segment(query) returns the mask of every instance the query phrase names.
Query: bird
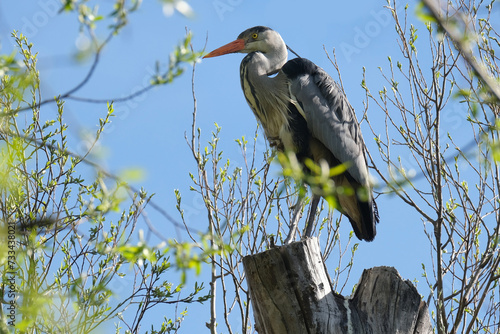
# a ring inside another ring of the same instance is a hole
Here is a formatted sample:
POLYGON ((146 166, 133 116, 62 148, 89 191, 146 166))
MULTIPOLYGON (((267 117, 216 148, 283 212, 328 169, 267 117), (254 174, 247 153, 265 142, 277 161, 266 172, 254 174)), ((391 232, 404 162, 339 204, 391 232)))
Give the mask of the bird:
MULTIPOLYGON (((339 86, 323 69, 307 59, 299 57, 288 60, 288 48, 280 34, 271 28, 263 26, 256 26, 243 31, 235 40, 208 53, 202 58, 210 58, 233 53, 246 53, 240 65, 240 75, 241 87, 247 102, 264 131, 265 135, 271 146, 282 152, 293 152, 302 165, 309 158, 317 164, 327 162, 330 168, 344 164, 344 173, 332 176, 335 187, 354 191, 339 191, 335 193, 338 210, 349 219, 356 237, 361 240, 372 241, 376 234, 376 224, 380 221, 370 179, 363 138, 356 116, 344 93, 339 86)), ((315 215, 321 195, 313 193, 310 212, 307 221, 304 237, 311 237, 315 215)), ((293 217, 290 231, 285 243, 293 241, 298 222, 293 217)), ((297 213, 297 203, 295 217, 301 217, 297 213)))

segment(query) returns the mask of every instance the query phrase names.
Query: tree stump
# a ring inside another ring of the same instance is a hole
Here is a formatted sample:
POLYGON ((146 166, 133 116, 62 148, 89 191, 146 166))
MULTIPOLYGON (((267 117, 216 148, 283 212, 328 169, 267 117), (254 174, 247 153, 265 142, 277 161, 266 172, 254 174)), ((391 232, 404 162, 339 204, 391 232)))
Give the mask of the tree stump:
POLYGON ((322 260, 318 238, 309 238, 302 241, 279 247, 257 254, 244 257, 243 263, 250 292, 255 321, 255 329, 260 334, 347 333, 372 333, 376 334, 401 333, 419 334, 432 332, 428 308, 411 282, 403 280, 393 267, 377 267, 364 271, 352 298, 342 296, 334 292, 325 266, 322 260))

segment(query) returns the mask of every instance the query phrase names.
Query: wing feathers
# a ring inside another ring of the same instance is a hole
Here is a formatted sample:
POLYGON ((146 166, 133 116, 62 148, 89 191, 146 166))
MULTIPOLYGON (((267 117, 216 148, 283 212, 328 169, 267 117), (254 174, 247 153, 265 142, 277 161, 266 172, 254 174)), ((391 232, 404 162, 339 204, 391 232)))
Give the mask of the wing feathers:
POLYGON ((346 97, 332 78, 323 70, 307 59, 299 58, 288 61, 283 67, 282 70, 290 81, 290 92, 297 105, 301 108, 300 112, 305 117, 310 134, 330 151, 336 161, 347 164, 347 173, 337 178, 336 183, 342 186, 350 186, 359 191, 360 186, 365 188, 368 194, 363 197, 358 194, 347 196, 339 196, 339 203, 343 212, 349 219, 358 238, 372 241, 376 233, 375 225, 378 220, 378 215, 371 191, 368 168, 364 151, 364 144, 359 126, 354 111, 348 102, 346 97))
POLYGON ((341 163, 346 163, 350 175, 362 186, 369 186, 369 176, 364 151, 364 145, 355 115, 346 98, 337 85, 328 74, 308 60, 302 58, 291 60, 284 65, 283 71, 291 80, 291 92, 303 109, 308 126, 312 134, 324 144, 341 163))

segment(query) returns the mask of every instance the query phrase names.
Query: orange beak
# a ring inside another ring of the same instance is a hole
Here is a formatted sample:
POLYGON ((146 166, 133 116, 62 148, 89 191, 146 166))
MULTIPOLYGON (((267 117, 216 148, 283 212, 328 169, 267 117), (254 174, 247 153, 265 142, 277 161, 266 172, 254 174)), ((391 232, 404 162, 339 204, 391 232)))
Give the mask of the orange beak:
POLYGON ((236 40, 214 50, 203 57, 204 58, 216 57, 219 56, 231 53, 239 52, 245 48, 245 41, 242 39, 236 39, 236 40))

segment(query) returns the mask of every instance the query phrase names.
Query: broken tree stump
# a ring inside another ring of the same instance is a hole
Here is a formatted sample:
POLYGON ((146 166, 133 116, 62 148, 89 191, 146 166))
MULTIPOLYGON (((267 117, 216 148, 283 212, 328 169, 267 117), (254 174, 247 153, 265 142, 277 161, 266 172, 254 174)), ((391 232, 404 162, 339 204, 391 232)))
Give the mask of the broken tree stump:
POLYGON ((377 267, 364 271, 352 298, 340 296, 333 291, 327 271, 322 259, 317 237, 304 240, 245 257, 243 262, 254 314, 256 331, 260 334, 345 333, 362 333, 385 334, 389 333, 414 334, 433 333, 427 306, 411 282, 402 279, 393 267, 377 267))

